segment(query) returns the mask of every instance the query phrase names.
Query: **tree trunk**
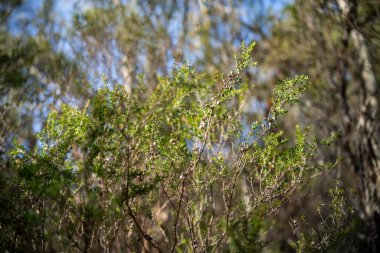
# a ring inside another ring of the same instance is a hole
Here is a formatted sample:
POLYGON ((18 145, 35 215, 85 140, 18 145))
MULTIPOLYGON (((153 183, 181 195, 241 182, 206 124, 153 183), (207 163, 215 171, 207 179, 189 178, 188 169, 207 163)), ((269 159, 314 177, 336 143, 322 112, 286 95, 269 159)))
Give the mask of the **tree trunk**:
POLYGON ((355 172, 358 177, 360 188, 361 203, 362 207, 361 213, 364 219, 370 226, 372 230, 372 234, 370 240, 373 252, 380 252, 380 160, 379 137, 378 110, 378 85, 372 63, 367 41, 356 25, 356 20, 357 10, 355 1, 341 0, 336 0, 342 12, 343 19, 349 32, 351 40, 358 57, 358 65, 360 69, 360 74, 359 78, 363 97, 363 103, 358 114, 358 119, 356 125, 356 130, 358 137, 352 140, 348 148, 346 148, 351 155, 352 162, 355 172))

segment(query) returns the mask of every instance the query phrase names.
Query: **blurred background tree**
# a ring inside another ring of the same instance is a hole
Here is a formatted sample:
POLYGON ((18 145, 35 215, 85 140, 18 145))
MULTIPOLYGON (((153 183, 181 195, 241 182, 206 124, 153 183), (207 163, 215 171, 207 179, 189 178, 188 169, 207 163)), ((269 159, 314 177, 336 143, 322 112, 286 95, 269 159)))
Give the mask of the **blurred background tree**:
MULTIPOLYGON (((368 243, 372 245, 372 251, 379 250, 380 212, 380 187, 379 112, 379 54, 380 4, 375 1, 353 1, 340 0, 336 1, 297 1, 286 8, 287 18, 275 24, 272 30, 272 37, 268 40, 270 56, 266 58, 266 64, 270 67, 274 67, 277 76, 287 75, 300 71, 310 76, 313 84, 311 92, 300 109, 306 124, 313 125, 316 132, 328 132, 334 129, 343 129, 343 137, 338 145, 334 146, 332 153, 340 153, 344 157, 338 176, 343 179, 347 188, 352 187, 358 189, 360 203, 356 206, 370 231, 367 235, 368 243)), ((324 158, 331 154, 323 154, 324 158)))
POLYGON ((2 158, 9 148, 13 138, 18 139, 31 148, 36 146, 34 134, 46 117, 48 108, 58 105, 67 99, 67 95, 81 98, 90 91, 82 88, 85 75, 74 60, 69 58, 63 50, 61 43, 64 38, 60 25, 53 15, 53 1, 40 2, 37 9, 32 2, 24 1, 9 1, 2 1, 0 8, 1 21, 0 32, 1 45, 0 51, 1 59, 0 63, 1 79, 1 120, 0 127, 1 145, 0 150, 2 158))

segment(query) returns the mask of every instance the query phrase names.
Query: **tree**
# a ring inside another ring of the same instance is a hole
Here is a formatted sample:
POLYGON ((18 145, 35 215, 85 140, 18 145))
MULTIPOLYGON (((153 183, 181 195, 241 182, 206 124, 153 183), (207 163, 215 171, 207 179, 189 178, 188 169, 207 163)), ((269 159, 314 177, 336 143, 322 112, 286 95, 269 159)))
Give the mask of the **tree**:
MULTIPOLYGON (((326 132, 339 128, 343 130, 343 139, 332 153, 342 152, 345 158, 341 173, 347 185, 355 185, 360 195, 360 206, 356 206, 370 231, 367 236, 371 248, 365 251, 377 252, 379 248, 379 203, 379 151, 378 147, 379 139, 379 126, 378 101, 379 97, 378 84, 379 60, 378 11, 379 7, 378 3, 365 1, 297 1, 287 8, 288 17, 274 26, 273 35, 268 40, 268 44, 271 49, 272 55, 267 58, 268 65, 274 67, 279 77, 296 71, 300 71, 309 75, 313 85, 314 94, 305 100, 305 104, 302 113, 310 125, 317 126, 318 131, 326 132), (307 107, 307 100, 311 101, 307 107), (344 168, 351 168, 351 172, 344 168)), ((324 154, 325 158, 330 155, 324 154)))
POLYGON ((33 128, 38 128, 46 117, 45 112, 51 104, 59 104, 69 94, 73 97, 87 97, 87 90, 83 89, 83 85, 78 85, 84 76, 77 63, 68 58, 64 52, 60 52, 57 46, 61 39, 61 35, 54 32, 55 20, 51 20, 51 14, 53 7, 50 1, 44 1, 41 10, 37 9, 37 14, 32 12, 24 14, 23 18, 18 18, 19 14, 24 12, 23 8, 25 4, 23 1, 3 1, 0 5, 0 44, 0 94, 1 98, 0 105, 0 150, 1 160, 11 147, 12 138, 17 138, 33 149, 36 141, 33 128))

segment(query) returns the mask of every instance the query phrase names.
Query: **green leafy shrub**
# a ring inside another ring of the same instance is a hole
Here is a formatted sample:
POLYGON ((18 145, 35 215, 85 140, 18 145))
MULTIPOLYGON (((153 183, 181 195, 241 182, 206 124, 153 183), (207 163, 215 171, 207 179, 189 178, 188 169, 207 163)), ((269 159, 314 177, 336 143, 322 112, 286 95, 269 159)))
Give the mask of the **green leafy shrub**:
POLYGON ((7 232, 0 237, 7 250, 22 250, 27 243, 31 252, 53 251, 84 252, 152 251, 169 252, 213 252, 217 251, 250 252, 261 249, 265 244, 265 232, 268 228, 267 217, 306 193, 305 188, 314 174, 331 168, 334 164, 314 165, 313 158, 318 148, 317 141, 310 138, 307 131, 297 127, 295 144, 288 142, 277 127, 278 116, 285 113, 287 104, 296 103, 309 84, 306 76, 298 76, 284 80, 277 85, 273 93, 272 106, 267 118, 253 124, 247 133, 241 123, 244 115, 245 93, 249 87, 242 77, 242 72, 255 64, 251 59, 254 44, 246 47, 243 43, 241 56, 236 57, 236 68, 229 75, 221 74, 196 73, 193 68, 186 64, 175 67, 170 77, 161 78, 151 95, 144 94, 143 82, 129 93, 119 84, 100 89, 85 108, 80 109, 65 105, 58 111, 51 112, 45 128, 38 135, 40 146, 35 150, 29 151, 18 144, 12 152, 14 169, 17 175, 11 184, 17 185, 19 190, 11 198, 17 201, 21 226, 2 222, 2 229, 7 232))

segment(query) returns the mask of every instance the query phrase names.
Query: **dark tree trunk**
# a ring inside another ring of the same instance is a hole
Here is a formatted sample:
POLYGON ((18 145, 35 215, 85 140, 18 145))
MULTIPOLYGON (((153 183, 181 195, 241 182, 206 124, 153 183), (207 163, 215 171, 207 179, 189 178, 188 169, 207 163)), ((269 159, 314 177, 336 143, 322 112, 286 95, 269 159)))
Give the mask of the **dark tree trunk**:
POLYGON ((358 58, 358 68, 360 68, 358 77, 362 96, 362 104, 358 114, 358 118, 354 126, 357 138, 353 138, 345 145, 345 149, 350 155, 353 167, 359 181, 361 202, 362 209, 361 213, 364 219, 372 230, 369 238, 372 252, 380 252, 380 157, 379 142, 378 97, 378 85, 371 59, 370 51, 368 47, 366 39, 358 28, 356 23, 357 17, 357 7, 355 1, 341 0, 336 0, 342 12, 343 20, 346 25, 349 36, 358 58))

